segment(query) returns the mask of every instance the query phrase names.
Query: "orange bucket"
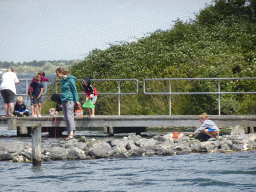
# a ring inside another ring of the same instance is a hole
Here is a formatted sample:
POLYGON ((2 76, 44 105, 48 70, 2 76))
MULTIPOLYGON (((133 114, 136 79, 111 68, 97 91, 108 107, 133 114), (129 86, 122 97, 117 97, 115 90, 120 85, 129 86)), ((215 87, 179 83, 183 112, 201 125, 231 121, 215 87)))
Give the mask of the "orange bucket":
POLYGON ((173 138, 178 139, 178 136, 181 134, 178 132, 173 132, 172 135, 173 133, 173 138))

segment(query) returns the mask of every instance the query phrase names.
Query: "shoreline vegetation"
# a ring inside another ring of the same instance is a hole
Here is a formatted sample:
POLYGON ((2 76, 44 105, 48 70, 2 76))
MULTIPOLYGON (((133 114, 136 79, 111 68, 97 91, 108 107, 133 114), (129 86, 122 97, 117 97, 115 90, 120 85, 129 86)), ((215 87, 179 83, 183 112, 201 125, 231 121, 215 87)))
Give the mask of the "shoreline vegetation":
MULTIPOLYGON (((70 73, 78 79, 83 79, 86 77, 93 79, 139 79, 139 93, 136 95, 121 95, 121 115, 169 115, 169 95, 145 95, 142 90, 143 84, 143 79, 166 78, 219 78, 256 77, 256 5, 255 1, 217 0, 203 9, 196 16, 195 20, 184 22, 178 19, 170 30, 158 30, 145 37, 139 39, 135 42, 117 42, 113 44, 109 44, 109 48, 102 50, 97 49, 93 50, 81 61, 73 64, 70 68, 70 73)), ((218 115, 218 95, 214 94, 207 95, 171 95, 172 104, 171 109, 171 115, 197 115, 205 113, 212 115, 218 115)), ((221 97, 221 115, 233 115, 256 114, 256 94, 223 94, 221 97)), ((173 92, 218 92, 218 85, 217 81, 171 81, 171 88, 173 92)), ((114 95, 99 95, 96 104, 96 115, 116 115, 118 108, 117 102, 118 98, 114 95)), ((221 92, 252 92, 256 91, 256 80, 232 80, 221 82, 221 92)), ((93 82, 99 93, 117 93, 118 82, 114 81, 101 82, 97 81, 93 82)), ((169 92, 169 81, 162 81, 149 81, 146 87, 146 92, 169 92)), ((121 92, 126 93, 135 92, 136 88, 133 82, 121 82, 121 92)), ((83 93, 81 82, 77 82, 77 86, 78 92, 83 93)), ((79 102, 86 101, 82 95, 79 102)))

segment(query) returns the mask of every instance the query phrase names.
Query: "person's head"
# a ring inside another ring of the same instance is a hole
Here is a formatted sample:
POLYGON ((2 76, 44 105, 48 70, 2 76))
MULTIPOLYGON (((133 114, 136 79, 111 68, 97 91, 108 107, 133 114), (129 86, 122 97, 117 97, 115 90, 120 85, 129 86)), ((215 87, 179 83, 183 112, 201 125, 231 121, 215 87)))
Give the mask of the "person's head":
POLYGON ((207 118, 208 120, 208 115, 206 113, 202 113, 204 114, 199 115, 199 119, 202 124, 207 118))
POLYGON ((45 75, 46 74, 42 71, 38 73, 40 75, 44 77, 45 75))
POLYGON ((60 78, 65 78, 68 74, 67 70, 66 70, 63 68, 58 68, 56 71, 57 77, 60 78))
POLYGON ((51 100, 59 104, 59 103, 63 102, 61 100, 61 94, 59 93, 54 93, 51 98, 51 100))
POLYGON ((36 83, 40 83, 41 77, 38 73, 35 77, 35 81, 36 83))
POLYGON ((9 68, 8 67, 7 72, 14 72, 13 68, 9 68))
POLYGON ((90 78, 88 77, 86 77, 82 82, 85 86, 90 85, 91 81, 90 83, 90 78))
POLYGON ((19 96, 17 98, 17 102, 20 106, 23 102, 23 97, 19 96))

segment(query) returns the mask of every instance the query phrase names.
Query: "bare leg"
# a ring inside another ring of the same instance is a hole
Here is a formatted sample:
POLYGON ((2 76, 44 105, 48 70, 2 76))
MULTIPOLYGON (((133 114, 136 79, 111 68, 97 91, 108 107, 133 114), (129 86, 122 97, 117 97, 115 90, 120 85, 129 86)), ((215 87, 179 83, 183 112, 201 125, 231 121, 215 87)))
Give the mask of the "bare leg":
POLYGON ((89 108, 87 108, 90 116, 91 116, 91 109, 89 108))
POLYGON ((95 115, 95 108, 92 108, 92 115, 90 116, 94 117, 95 115))
POLYGON ((7 105, 9 105, 9 109, 11 114, 9 115, 14 116, 13 114, 14 110, 14 104, 12 102, 7 105))
POLYGON ((6 116, 9 116, 9 105, 6 103, 4 103, 4 109, 6 113, 6 116))
POLYGON ((211 138, 216 138, 216 134, 214 134, 214 132, 210 132, 206 129, 204 130, 204 134, 205 134, 211 137, 211 138), (213 133, 213 134, 212 134, 213 133))
POLYGON ((41 103, 38 103, 38 112, 40 116, 41 114, 41 112, 42 108, 41 103))
POLYGON ((34 106, 32 104, 31 106, 32 118, 35 114, 34 109, 34 106))

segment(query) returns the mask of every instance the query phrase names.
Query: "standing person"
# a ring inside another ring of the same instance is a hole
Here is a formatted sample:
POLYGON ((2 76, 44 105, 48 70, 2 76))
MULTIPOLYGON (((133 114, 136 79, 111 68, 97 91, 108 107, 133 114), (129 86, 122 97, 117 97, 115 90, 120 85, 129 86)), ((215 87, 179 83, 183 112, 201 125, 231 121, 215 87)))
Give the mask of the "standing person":
POLYGON ((189 135, 191 137, 195 135, 196 135, 196 139, 197 138, 200 140, 204 141, 209 139, 210 140, 215 140, 216 138, 219 134, 219 130, 215 123, 211 120, 208 119, 208 115, 206 113, 202 113, 204 114, 199 115, 199 119, 201 123, 201 126, 197 129, 196 130, 193 134, 189 135))
POLYGON ((12 68, 8 68, 6 74, 5 72, 2 76, 1 90, 1 94, 4 100, 4 109, 6 113, 6 117, 11 116, 15 116, 13 115, 14 109, 14 97, 16 94, 16 89, 15 85, 18 85, 19 83, 19 81, 16 74, 14 72, 12 68), (10 115, 9 113, 10 111, 10 115))
POLYGON ((19 96, 18 98, 17 96, 17 101, 14 107, 14 112, 12 113, 16 116, 20 117, 29 116, 29 112, 27 107, 23 102, 23 97, 19 96))
MULTIPOLYGON (((94 85, 92 85, 89 77, 87 77, 83 80, 82 84, 83 82, 83 89, 87 95, 86 100, 91 99, 92 103, 95 104, 97 99, 97 91, 94 85)), ((89 113, 90 118, 95 116, 95 108, 87 108, 89 113)))
MULTIPOLYGON (((40 83, 45 82, 49 82, 49 79, 45 77, 45 74, 42 70, 40 73, 39 71, 37 75, 40 75, 40 83)), ((40 113, 41 114, 42 107, 41 106, 41 101, 38 105, 40 113)), ((28 91, 28 95, 30 95, 30 90, 34 91, 33 90, 33 88, 29 86, 28 91)), ((34 77, 31 82, 30 84, 35 81, 35 77, 34 77)), ((32 104, 31 107, 32 112, 34 109, 32 108, 34 108, 32 104)))
POLYGON ((75 104, 80 105, 79 101, 78 94, 76 86, 76 79, 74 76, 70 75, 68 75, 68 72, 63 68, 58 68, 56 71, 57 77, 62 79, 61 82, 61 87, 62 93, 61 97, 62 105, 62 109, 66 123, 67 126, 68 136, 65 140, 69 140, 73 138, 74 137, 74 133, 76 129, 75 127, 74 116, 74 112, 75 104))
POLYGON ((39 106, 39 105, 41 102, 41 98, 43 91, 43 83, 40 83, 40 80, 41 76, 36 74, 35 79, 30 85, 30 87, 33 89, 30 89, 31 104, 32 116, 35 117, 41 117, 41 112, 39 106))

